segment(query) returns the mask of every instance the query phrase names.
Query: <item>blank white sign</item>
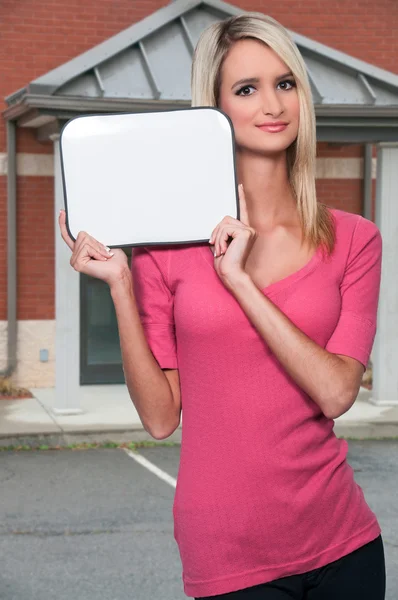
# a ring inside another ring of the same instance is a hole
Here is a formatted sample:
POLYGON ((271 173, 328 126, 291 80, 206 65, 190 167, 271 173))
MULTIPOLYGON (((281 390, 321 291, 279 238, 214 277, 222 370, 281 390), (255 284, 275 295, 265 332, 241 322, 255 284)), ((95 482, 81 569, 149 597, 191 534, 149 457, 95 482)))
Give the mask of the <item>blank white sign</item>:
POLYGON ((152 244, 200 242, 208 241, 212 231, 225 215, 238 218, 238 203, 233 130, 229 118, 217 109, 205 107, 162 112, 82 116, 72 119, 63 128, 60 139, 61 156, 67 224, 71 237, 75 239, 80 231, 85 231, 102 243, 112 247, 152 244))

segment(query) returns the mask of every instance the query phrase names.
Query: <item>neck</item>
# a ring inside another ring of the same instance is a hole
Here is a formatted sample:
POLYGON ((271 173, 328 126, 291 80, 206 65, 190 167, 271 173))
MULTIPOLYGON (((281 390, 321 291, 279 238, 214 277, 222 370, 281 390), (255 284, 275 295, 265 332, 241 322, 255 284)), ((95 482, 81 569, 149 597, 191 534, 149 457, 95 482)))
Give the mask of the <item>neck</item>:
POLYGON ((286 152, 271 156, 257 155, 241 150, 237 150, 237 164, 238 182, 243 184, 247 206, 250 226, 260 233, 272 230, 279 225, 289 223, 297 219, 297 206, 288 179, 286 152))

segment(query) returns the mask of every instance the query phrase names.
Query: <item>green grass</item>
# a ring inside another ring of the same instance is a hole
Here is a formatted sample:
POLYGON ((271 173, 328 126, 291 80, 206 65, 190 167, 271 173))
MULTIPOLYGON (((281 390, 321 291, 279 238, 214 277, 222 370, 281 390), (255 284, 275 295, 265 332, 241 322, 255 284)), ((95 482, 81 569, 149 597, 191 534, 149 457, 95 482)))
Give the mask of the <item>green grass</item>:
POLYGON ((374 440, 379 441, 383 441, 383 440, 387 441, 391 441, 398 440, 398 436, 391 436, 385 437, 387 436, 375 437, 361 437, 363 438, 357 437, 343 436, 339 436, 339 439, 344 439, 348 441, 372 441, 374 440))
POLYGON ((110 441, 99 443, 80 443, 65 445, 55 445, 37 444, 0 446, 0 451, 26 451, 67 450, 76 450, 120 448, 127 448, 132 450, 136 450, 140 448, 151 447, 178 446, 179 444, 175 442, 154 442, 150 441, 136 442, 128 442, 118 443, 110 441))
MULTIPOLYGON (((37 444, 0 446, 0 452, 8 451, 19 452, 23 451, 72 450, 104 449, 127 448, 134 451, 141 448, 156 447, 173 447, 181 445, 177 442, 158 441, 126 442, 119 443, 110 441, 99 443, 80 443, 65 445, 57 445, 37 444)), ((366 437, 362 438, 352 437, 340 437, 340 439, 344 439, 348 441, 393 441, 398 440, 398 436, 392 436, 390 437, 366 437)))

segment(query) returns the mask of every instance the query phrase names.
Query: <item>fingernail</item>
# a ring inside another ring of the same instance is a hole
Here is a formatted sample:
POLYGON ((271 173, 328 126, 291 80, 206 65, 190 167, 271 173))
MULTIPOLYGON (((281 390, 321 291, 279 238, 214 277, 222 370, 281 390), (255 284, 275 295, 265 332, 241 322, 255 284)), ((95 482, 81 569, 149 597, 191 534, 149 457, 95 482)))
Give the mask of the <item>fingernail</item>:
POLYGON ((115 253, 111 252, 109 254, 110 257, 114 256, 114 254, 115 253))
POLYGON ((217 255, 217 253, 215 250, 214 252, 214 256, 216 259, 217 255))
POLYGON ((109 254, 111 251, 109 247, 105 247, 105 249, 109 254))

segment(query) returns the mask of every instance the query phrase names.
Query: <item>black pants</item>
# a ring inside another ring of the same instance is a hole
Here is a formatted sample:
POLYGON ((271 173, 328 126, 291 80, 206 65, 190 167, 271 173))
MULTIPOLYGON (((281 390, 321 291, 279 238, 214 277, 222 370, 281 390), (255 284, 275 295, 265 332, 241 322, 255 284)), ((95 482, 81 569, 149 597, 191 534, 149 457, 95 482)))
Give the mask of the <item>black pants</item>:
MULTIPOLYGON (((209 598, 241 600, 384 600, 386 580, 384 552, 382 537, 378 538, 347 555, 323 567, 298 575, 289 576, 241 590, 215 596, 207 597, 209 598)), ((194 600, 204 600, 199 597, 194 600)))

